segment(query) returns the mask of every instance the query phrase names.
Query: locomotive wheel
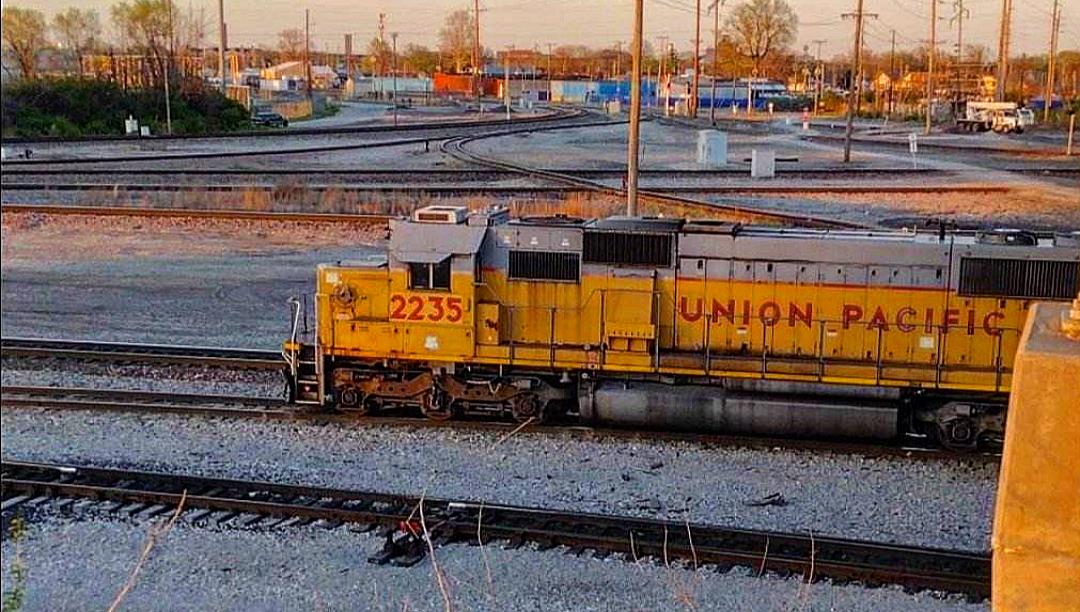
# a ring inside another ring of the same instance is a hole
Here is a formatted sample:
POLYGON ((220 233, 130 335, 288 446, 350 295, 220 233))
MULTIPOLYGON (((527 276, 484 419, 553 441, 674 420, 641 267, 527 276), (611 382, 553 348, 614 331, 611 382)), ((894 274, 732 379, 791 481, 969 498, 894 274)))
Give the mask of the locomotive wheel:
POLYGON ((362 396, 356 388, 352 387, 345 387, 338 392, 338 409, 343 412, 360 416, 366 415, 369 411, 370 406, 366 398, 362 396))
POLYGON ((427 418, 438 421, 444 421, 453 418, 453 412, 448 404, 448 399, 442 391, 438 389, 431 389, 424 392, 420 397, 420 401, 421 411, 427 418))
POLYGON ((523 393, 514 397, 510 400, 511 410, 511 414, 515 421, 522 423, 532 420, 533 422, 542 423, 545 418, 545 412, 543 408, 543 404, 537 395, 533 393, 523 393))

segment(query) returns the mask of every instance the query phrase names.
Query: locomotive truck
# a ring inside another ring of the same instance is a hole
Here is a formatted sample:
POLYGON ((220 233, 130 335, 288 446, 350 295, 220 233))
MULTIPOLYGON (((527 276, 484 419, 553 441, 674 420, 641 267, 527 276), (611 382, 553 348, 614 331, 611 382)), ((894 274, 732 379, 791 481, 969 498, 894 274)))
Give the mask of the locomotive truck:
POLYGON ((819 230, 748 226, 705 220, 617 217, 588 220, 564 217, 510 219, 506 209, 471 212, 461 207, 430 206, 393 222, 385 262, 320 264, 314 294, 314 330, 306 330, 307 307, 294 299, 292 336, 283 345, 293 402, 360 414, 406 407, 438 420, 468 414, 535 422, 568 413, 587 423, 793 436, 886 439, 914 436, 962 450, 1001 442, 1013 357, 1032 301, 1073 299, 1080 288, 1080 234, 1040 234, 1022 231, 937 231, 819 230))

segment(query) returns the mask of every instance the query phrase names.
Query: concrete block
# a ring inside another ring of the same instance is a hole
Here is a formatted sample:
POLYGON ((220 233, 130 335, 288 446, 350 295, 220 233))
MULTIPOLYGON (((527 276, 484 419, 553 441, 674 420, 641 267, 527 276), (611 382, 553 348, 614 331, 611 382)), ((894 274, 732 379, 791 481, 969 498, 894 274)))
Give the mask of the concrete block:
POLYGON ((774 178, 776 162, 775 151, 768 149, 752 149, 751 170, 751 178, 774 178))
POLYGON ((697 163, 704 166, 711 167, 725 166, 727 164, 728 150, 726 133, 714 130, 702 130, 698 132, 697 151, 697 163))
POLYGON ((1080 340, 1069 338, 1062 329, 1062 321, 1069 316, 1068 304, 1038 303, 1032 308, 1015 357, 996 503, 992 540, 992 604, 995 611, 1029 610, 1052 611, 1076 610, 1080 597, 1080 443, 1080 414, 1077 390, 1080 385, 1080 340))

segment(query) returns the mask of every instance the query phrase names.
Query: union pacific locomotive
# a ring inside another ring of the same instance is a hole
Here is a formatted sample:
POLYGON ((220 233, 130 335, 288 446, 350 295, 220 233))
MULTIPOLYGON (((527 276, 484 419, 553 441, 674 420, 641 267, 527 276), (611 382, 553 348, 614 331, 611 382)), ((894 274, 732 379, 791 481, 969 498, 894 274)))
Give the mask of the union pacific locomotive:
POLYGON ((505 209, 471 213, 460 207, 432 206, 393 222, 386 260, 375 264, 342 262, 319 266, 313 305, 315 330, 306 331, 307 307, 296 300, 292 336, 284 344, 293 401, 357 414, 410 407, 435 420, 476 413, 534 422, 570 412, 585 422, 791 436, 879 438, 932 437, 955 449, 1000 441, 1013 358, 1032 301, 1073 299, 1080 288, 1080 234, 1039 235, 1022 231, 954 232, 833 231, 755 227, 707 221, 660 218, 510 218, 505 209))

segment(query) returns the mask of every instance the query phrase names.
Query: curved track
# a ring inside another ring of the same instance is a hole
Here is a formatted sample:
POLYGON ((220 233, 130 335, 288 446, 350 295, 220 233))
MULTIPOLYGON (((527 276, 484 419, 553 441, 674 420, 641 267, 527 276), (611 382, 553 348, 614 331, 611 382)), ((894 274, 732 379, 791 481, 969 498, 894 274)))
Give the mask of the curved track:
POLYGON ((6 460, 0 466, 4 512, 12 513, 31 500, 64 498, 88 499, 132 516, 152 517, 175 512, 181 506, 190 522, 218 522, 226 517, 235 524, 269 528, 290 520, 323 521, 330 528, 344 525, 382 527, 389 540, 383 551, 369 559, 374 562, 412 565, 422 561, 430 545, 498 540, 517 546, 529 542, 546 549, 560 546, 577 555, 589 549, 601 557, 616 554, 631 562, 650 557, 667 563, 674 558, 692 564, 692 568, 746 566, 760 573, 802 574, 809 581, 828 579, 876 584, 898 584, 910 590, 930 590, 960 593, 975 601, 989 597, 990 555, 799 534, 726 528, 707 525, 491 504, 469 500, 449 500, 336 489, 82 466, 39 464, 6 460))
MULTIPOLYGON (((428 143, 452 137, 463 129, 472 131, 476 127, 472 125, 445 125, 430 129, 435 133, 405 138, 333 145, 285 148, 263 148, 251 150, 217 151, 209 152, 112 156, 108 157, 84 157, 38 158, 26 160, 11 160, 5 163, 20 167, 30 166, 67 165, 209 159, 312 154, 428 143)), ((588 112, 580 110, 564 110, 560 109, 546 115, 519 119, 508 126, 505 121, 490 124, 493 133, 503 135, 532 131, 566 127, 566 122, 571 122, 570 127, 603 123, 596 121, 588 112), (556 123, 553 127, 546 124, 556 123)))
MULTIPOLYGON (((863 225, 828 218, 797 214, 791 214, 754 208, 715 203, 667 194, 651 190, 639 190, 639 196, 645 200, 688 211, 708 210, 723 213, 735 221, 755 223, 767 223, 806 227, 841 229, 854 229, 867 227, 863 225)), ((476 136, 461 136, 445 140, 440 146, 441 150, 459 160, 495 169, 516 172, 524 176, 542 179, 616 196, 625 196, 625 190, 609 186, 597 181, 552 171, 533 168, 499 159, 483 156, 465 149, 465 145, 480 139, 498 136, 496 133, 476 136)))

